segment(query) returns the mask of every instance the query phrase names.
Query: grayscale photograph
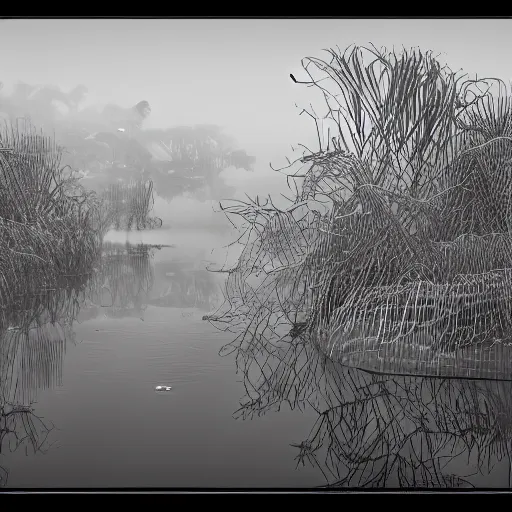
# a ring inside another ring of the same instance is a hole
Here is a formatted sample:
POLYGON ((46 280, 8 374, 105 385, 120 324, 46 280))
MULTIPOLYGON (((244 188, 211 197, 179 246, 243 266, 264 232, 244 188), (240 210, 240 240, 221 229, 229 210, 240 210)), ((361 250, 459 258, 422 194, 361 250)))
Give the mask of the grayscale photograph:
POLYGON ((0 492, 130 489, 317 492, 350 491, 505 491, 512 488, 512 59, 512 18, 196 18, 148 17, 106 18, 0 18, 0 492))

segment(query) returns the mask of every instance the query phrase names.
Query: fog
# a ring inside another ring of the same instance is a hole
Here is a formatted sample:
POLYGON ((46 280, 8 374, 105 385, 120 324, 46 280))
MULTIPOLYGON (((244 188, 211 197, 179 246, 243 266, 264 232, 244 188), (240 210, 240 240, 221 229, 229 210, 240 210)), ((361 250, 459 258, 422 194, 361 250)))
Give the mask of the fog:
POLYGON ((461 67, 467 72, 490 76, 512 77, 512 67, 507 53, 512 37, 508 20, 354 20, 347 19, 303 20, 187 20, 169 19, 137 20, 5 20, 0 23, 1 72, 0 113, 30 116, 34 123, 58 134, 77 126, 90 132, 111 128, 122 114, 144 99, 151 105, 151 114, 144 121, 143 130, 162 130, 203 125, 217 126, 234 148, 245 151, 255 159, 251 170, 229 166, 220 170, 219 178, 226 186, 223 196, 184 191, 164 198, 159 182, 155 184, 155 212, 167 227, 188 229, 197 226, 205 228, 223 226, 227 222, 219 211, 219 200, 272 195, 278 204, 284 204, 281 194, 291 195, 284 176, 270 169, 282 167, 301 156, 301 145, 313 149, 318 147, 315 125, 307 115, 299 115, 303 108, 321 105, 321 99, 313 89, 291 82, 290 73, 303 81, 306 76, 300 60, 308 56, 323 56, 322 49, 337 46, 343 48, 355 43, 389 47, 414 46, 439 52, 454 70, 461 67))

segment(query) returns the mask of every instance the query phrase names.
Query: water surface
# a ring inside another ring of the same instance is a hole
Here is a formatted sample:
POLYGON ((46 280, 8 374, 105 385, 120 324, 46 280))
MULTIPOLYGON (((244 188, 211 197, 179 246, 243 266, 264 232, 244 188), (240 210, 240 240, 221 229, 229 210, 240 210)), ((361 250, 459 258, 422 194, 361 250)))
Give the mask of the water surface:
POLYGON ((12 487, 308 487, 331 484, 347 487, 510 487, 512 421, 512 383, 456 379, 435 379, 371 374, 327 362, 310 346, 284 343, 253 354, 224 350, 228 355, 220 358, 219 351, 233 341, 233 335, 216 329, 201 317, 216 304, 223 276, 204 273, 205 262, 220 259, 205 248, 223 245, 218 236, 203 232, 178 232, 162 230, 149 233, 129 233, 129 243, 162 244, 144 256, 130 249, 125 232, 108 234, 105 255, 72 325, 44 323, 24 337, 12 326, 2 334, 3 366, 2 452, 0 456, 3 484, 12 487), (155 393, 156 384, 173 386, 170 392, 155 393))
MULTIPOLYGON (((110 307, 98 308, 93 318, 74 323, 76 346, 69 342, 63 362, 61 386, 39 391, 33 411, 57 428, 49 433, 46 451, 27 456, 23 447, 11 453, 4 447, 0 463, 8 472, 8 487, 101 487, 124 486, 206 487, 305 486, 322 484, 322 477, 312 468, 296 471, 295 450, 289 443, 303 438, 315 414, 310 411, 308 422, 300 412, 285 411, 251 421, 235 420, 233 415, 244 392, 232 357, 220 358, 217 352, 232 338, 201 319, 205 311, 198 308, 160 307, 148 305, 142 313, 129 308, 126 316, 112 319, 110 307), (166 393, 156 393, 154 387, 159 384, 169 384, 173 389, 166 393)), ((166 286, 161 283, 165 277, 158 273, 158 268, 181 262, 187 257, 199 266, 203 248, 212 238, 206 233, 152 233, 144 235, 144 243, 182 243, 176 248, 163 248, 156 253, 152 264, 158 266, 151 297, 158 297, 166 286)), ((108 241, 126 241, 126 235, 120 233, 107 236, 108 241)), ((142 242, 140 234, 130 233, 129 241, 142 242)))

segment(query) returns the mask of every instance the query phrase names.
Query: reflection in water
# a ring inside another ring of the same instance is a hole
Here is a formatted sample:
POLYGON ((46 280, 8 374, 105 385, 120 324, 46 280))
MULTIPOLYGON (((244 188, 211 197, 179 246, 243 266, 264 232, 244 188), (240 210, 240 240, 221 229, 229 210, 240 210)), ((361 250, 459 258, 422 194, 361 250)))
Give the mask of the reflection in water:
MULTIPOLYGON (((292 339, 286 336, 265 339, 261 336, 242 337, 223 348, 223 354, 235 352, 238 367, 243 374, 246 394, 235 416, 242 419, 287 407, 300 410, 313 408, 319 416, 305 439, 289 439, 297 451, 297 466, 312 465, 324 475, 327 485, 347 487, 458 487, 477 486, 486 477, 502 477, 504 464, 511 470, 512 382, 382 375, 348 368, 333 362, 317 351, 307 339, 299 335, 292 339)), ((73 322, 86 320, 102 314, 112 317, 132 316, 143 319, 148 304, 164 307, 210 307, 214 301, 216 290, 214 277, 182 258, 154 263, 153 257, 163 246, 106 243, 90 277, 63 282, 60 289, 26 297, 0 315, 0 455, 25 447, 35 453, 48 449, 51 423, 38 417, 33 405, 41 390, 61 385, 63 360, 67 343, 74 340, 73 322)), ((1 485, 7 484, 7 470, 0 470, 1 485)), ((506 474, 506 485, 510 485, 510 475, 506 474)))
POLYGON ((148 303, 156 306, 189 308, 192 307, 207 311, 213 308, 219 298, 219 289, 212 273, 203 268, 199 268, 189 262, 181 260, 167 262, 163 262, 155 264, 155 271, 158 283, 153 290, 153 296, 148 303))
MULTIPOLYGON (((44 451, 48 435, 51 429, 47 421, 40 418, 35 414, 33 406, 39 390, 51 388, 61 384, 63 360, 67 342, 75 342, 72 324, 79 309, 80 300, 84 287, 83 280, 69 281, 67 288, 29 296, 12 305, 10 310, 3 309, 1 318, 0 351, 0 455, 7 450, 12 452, 24 446, 27 453, 29 445, 34 453, 44 451)), ((6 485, 8 475, 6 469, 0 468, 0 485, 6 485)))
POLYGON ((279 342, 232 343, 224 348, 224 353, 235 351, 239 370, 244 374, 244 382, 247 393, 236 416, 247 418, 281 408, 284 404, 293 409, 311 407, 319 414, 308 438, 292 445, 298 449, 297 465, 311 464, 320 469, 329 486, 358 487, 417 487, 446 488, 474 486, 472 482, 490 475, 502 462, 508 465, 508 480, 505 485, 510 486, 512 423, 512 382, 382 375, 345 367, 328 359, 308 343, 298 338, 290 342, 283 339, 279 342))
POLYGON ((149 294, 153 285, 154 278, 151 259, 155 251, 161 249, 161 246, 155 246, 105 243, 103 249, 100 263, 88 285, 87 298, 87 304, 81 309, 79 320, 89 319, 102 313, 110 317, 119 318, 129 316, 134 316, 142 319, 148 303, 149 294))
MULTIPOLYGON (((9 404, 1 402, 0 407, 0 456, 7 450, 13 452, 24 447, 27 455, 30 447, 32 454, 43 453, 49 448, 47 440, 53 426, 50 427, 46 421, 36 415, 32 407, 9 404)), ((0 466, 0 487, 5 486, 8 480, 8 471, 4 467, 0 466)))
MULTIPOLYGON (((195 268, 190 269, 182 263, 160 263, 157 274, 170 274, 169 268, 174 268, 174 274, 167 277, 166 290, 154 298, 155 270, 152 259, 155 253, 166 246, 161 245, 104 243, 92 273, 61 281, 61 287, 21 298, 0 313, 0 454, 8 450, 13 451, 29 443, 35 452, 43 450, 46 438, 51 429, 46 422, 36 416, 33 406, 40 391, 62 385, 62 366, 67 343, 75 343, 74 321, 80 322, 102 315, 114 318, 133 317, 143 319, 145 310, 150 303, 168 307, 198 307, 207 305, 215 288, 210 274, 195 268)), ((2 468, 0 476, 2 486, 7 482, 7 471, 2 468)), ((159 283, 165 283, 165 276, 159 283)))

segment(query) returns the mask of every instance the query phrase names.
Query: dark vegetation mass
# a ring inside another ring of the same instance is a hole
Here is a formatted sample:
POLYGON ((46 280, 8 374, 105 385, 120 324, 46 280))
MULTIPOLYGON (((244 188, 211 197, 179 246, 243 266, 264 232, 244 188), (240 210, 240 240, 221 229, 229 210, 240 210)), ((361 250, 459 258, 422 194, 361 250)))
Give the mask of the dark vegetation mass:
POLYGON ((405 372, 435 373, 447 371, 464 376, 484 367, 492 374, 509 374, 509 358, 504 353, 512 340, 512 304, 510 297, 512 243, 510 224, 512 185, 512 98, 509 86, 499 79, 472 79, 441 64, 432 53, 414 49, 399 52, 353 46, 345 51, 328 50, 328 60, 309 58, 303 60, 304 77, 293 78, 297 84, 312 87, 323 99, 325 113, 302 111, 315 121, 319 150, 306 150, 295 163, 300 169, 285 170, 294 195, 287 208, 275 208, 271 197, 226 205, 225 212, 244 221, 240 236, 243 251, 235 267, 228 270, 227 300, 224 308, 210 318, 238 332, 237 347, 245 356, 270 348, 275 338, 301 344, 310 339, 329 357, 340 362, 381 371, 395 363, 405 372))

